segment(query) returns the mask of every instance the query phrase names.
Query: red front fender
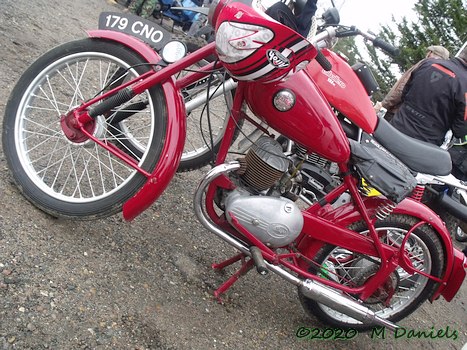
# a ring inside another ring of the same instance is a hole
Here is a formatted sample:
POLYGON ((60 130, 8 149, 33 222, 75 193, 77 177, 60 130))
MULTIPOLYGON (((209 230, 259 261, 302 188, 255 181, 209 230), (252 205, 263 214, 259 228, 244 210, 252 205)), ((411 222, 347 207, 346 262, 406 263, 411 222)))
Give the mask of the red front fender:
MULTIPOLYGON (((413 216, 430 224, 438 234, 445 249, 445 255, 446 267, 444 276, 441 277, 442 282, 432 297, 431 301, 437 298, 441 295, 448 301, 452 300, 465 279, 466 273, 463 266, 464 262, 462 252, 453 247, 452 240, 448 231, 444 223, 436 213, 426 206, 421 203, 407 197, 394 209, 393 213, 413 216)), ((324 218, 337 224, 337 225, 346 227, 355 222, 362 220, 361 216, 351 203, 349 203, 329 212, 322 217, 324 218)), ((385 200, 379 197, 368 197, 363 199, 366 207, 371 216, 385 200)))
MULTIPOLYGON (((185 106, 180 92, 176 89, 174 79, 168 79, 162 84, 167 106, 167 127, 165 139, 165 143, 161 152, 160 159, 151 175, 147 180, 144 186, 131 198, 123 205, 123 215, 126 220, 132 220, 150 206, 162 193, 168 185, 173 177, 178 167, 183 150, 185 140, 186 130, 185 106)), ((124 45, 136 52, 148 62, 155 63, 159 62, 161 58, 153 49, 138 39, 123 33, 104 30, 95 30, 87 32, 90 37, 114 41, 124 45)))

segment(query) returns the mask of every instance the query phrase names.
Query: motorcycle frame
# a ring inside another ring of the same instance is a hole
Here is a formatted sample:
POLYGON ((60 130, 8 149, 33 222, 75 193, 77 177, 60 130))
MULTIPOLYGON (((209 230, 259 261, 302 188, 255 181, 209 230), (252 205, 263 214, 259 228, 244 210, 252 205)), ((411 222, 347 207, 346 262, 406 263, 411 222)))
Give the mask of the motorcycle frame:
MULTIPOLYGON (((72 112, 81 131, 94 141, 147 177, 147 181, 136 194, 123 205, 123 215, 125 220, 132 220, 146 209, 160 196, 171 180, 178 166, 184 144, 185 128, 185 113, 183 99, 180 93, 181 87, 189 85, 219 66, 215 63, 202 68, 199 73, 187 74, 184 79, 175 83, 173 75, 216 52, 214 42, 176 62, 160 70, 160 57, 147 45, 125 34, 110 31, 100 30, 88 32, 90 37, 115 41, 128 47, 136 52, 149 62, 154 62, 154 69, 126 84, 118 87, 83 104, 72 112), (166 139, 159 162, 152 173, 148 173, 116 147, 110 144, 104 144, 86 131, 85 126, 92 118, 87 111, 90 106, 117 93, 125 88, 130 88, 135 96, 160 83, 167 99, 168 123, 166 139)), ((284 254, 279 254, 260 242, 234 219, 235 230, 226 220, 224 216, 217 214, 214 207, 214 197, 218 188, 234 189, 234 184, 225 176, 221 176, 210 184, 205 199, 206 208, 211 219, 216 225, 240 239, 247 239, 249 243, 260 248, 263 258, 272 263, 282 265, 304 278, 315 280, 348 293, 357 294, 364 300, 371 296, 376 290, 399 265, 409 273, 419 273, 440 284, 431 300, 443 295, 449 302, 462 284, 465 274, 462 256, 453 250, 452 242, 449 234, 440 218, 428 208, 420 203, 406 198, 394 209, 394 213, 410 215, 420 220, 406 235, 406 240, 412 231, 421 225, 428 224, 434 228, 443 242, 445 250, 445 273, 440 279, 417 270, 412 266, 403 248, 397 249, 384 244, 379 240, 371 214, 377 210, 384 200, 363 198, 359 193, 355 179, 350 173, 346 162, 339 162, 338 166, 343 176, 344 183, 303 212, 304 229, 296 241, 298 250, 307 258, 312 258, 324 244, 333 244, 352 251, 366 255, 381 258, 381 267, 375 275, 360 287, 354 288, 343 286, 332 281, 309 273, 297 257, 297 250, 284 254), (350 191, 355 203, 331 210, 329 203, 346 191, 350 191), (369 229, 369 237, 361 235, 346 228, 350 224, 364 219, 369 229)), ((247 83, 239 82, 236 91, 229 121, 216 158, 216 165, 224 163, 233 138, 234 131, 239 120, 247 117, 242 110, 247 83)))

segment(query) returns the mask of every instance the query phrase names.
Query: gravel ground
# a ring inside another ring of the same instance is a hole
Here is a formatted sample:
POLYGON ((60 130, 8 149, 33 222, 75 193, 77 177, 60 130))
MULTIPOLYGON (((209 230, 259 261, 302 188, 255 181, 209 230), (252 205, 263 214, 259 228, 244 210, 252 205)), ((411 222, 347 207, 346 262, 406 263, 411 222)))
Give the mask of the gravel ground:
MULTIPOLYGON (((270 349, 344 348, 349 349, 460 349, 467 342, 466 283, 451 304, 441 299, 433 304, 426 303, 413 315, 401 323, 409 329, 425 330, 449 328, 449 335, 457 334, 457 338, 431 339, 396 338, 389 334, 383 339, 373 339, 369 333, 362 333, 347 341, 302 340, 295 336, 300 326, 324 328, 317 320, 307 317, 300 306, 295 288, 275 276, 262 277, 252 272, 232 287, 221 305, 213 299, 212 292, 229 274, 211 270, 210 264, 233 255, 234 251, 203 230, 192 213, 192 193, 203 172, 197 171, 177 175, 165 193, 152 207, 131 223, 124 222, 119 215, 96 221, 81 222, 56 220, 38 210, 25 200, 11 182, 4 155, 0 152, 0 324, 0 348, 9 349, 270 349)), ((2 60, 0 67, 0 114, 2 119, 7 98, 15 82, 28 65, 41 54, 59 44, 74 39, 85 37, 85 30, 96 28, 98 15, 102 11, 122 9, 103 0, 57 1, 0 0, 0 49, 2 60)))

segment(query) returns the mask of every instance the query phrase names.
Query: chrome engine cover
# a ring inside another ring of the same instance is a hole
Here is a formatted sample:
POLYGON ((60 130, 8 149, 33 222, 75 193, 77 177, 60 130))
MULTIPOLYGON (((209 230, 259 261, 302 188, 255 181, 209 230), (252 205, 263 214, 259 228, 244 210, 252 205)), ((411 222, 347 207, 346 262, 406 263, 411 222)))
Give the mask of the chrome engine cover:
POLYGON ((231 214, 250 232, 262 242, 269 246, 274 248, 286 246, 297 238, 303 227, 304 221, 300 210, 296 204, 290 200, 282 197, 275 197, 252 195, 246 191, 236 189, 227 196, 225 203, 226 215, 229 222, 232 223, 231 214))

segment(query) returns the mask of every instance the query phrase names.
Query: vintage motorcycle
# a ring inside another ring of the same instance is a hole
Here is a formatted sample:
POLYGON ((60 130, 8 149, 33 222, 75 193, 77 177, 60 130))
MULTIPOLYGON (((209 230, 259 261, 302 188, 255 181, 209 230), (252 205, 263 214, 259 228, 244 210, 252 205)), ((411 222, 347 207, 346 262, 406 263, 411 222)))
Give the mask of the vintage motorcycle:
MULTIPOLYGON (((183 89, 197 81, 224 72, 237 81, 227 126, 217 153, 215 166, 201 180, 194 197, 194 212, 206 229, 237 249, 239 254, 213 267, 220 269, 239 261, 240 269, 213 293, 218 298, 243 274, 254 267, 262 274, 272 271, 296 286, 304 309, 330 325, 365 330, 377 325, 396 330, 398 322, 416 310, 422 302, 442 297, 451 302, 464 281, 467 258, 453 246, 443 221, 429 208, 409 197, 417 182, 403 162, 411 161, 424 174, 448 175, 452 163, 446 151, 421 143, 393 130, 385 123, 378 120, 361 82, 344 60, 330 50, 319 50, 298 33, 269 17, 256 7, 256 2, 215 0, 210 9, 209 20, 217 34, 214 42, 180 59, 176 54, 182 48, 175 42, 162 51, 163 60, 147 43, 125 33, 108 30, 88 31, 89 38, 64 44, 48 52, 31 65, 17 83, 7 104, 3 127, 3 148, 14 180, 25 197, 48 214, 65 218, 86 219, 106 216, 122 211, 125 220, 132 220, 150 206, 166 188, 175 174, 183 151, 186 128, 183 89), (301 171, 306 155, 315 153, 337 165, 340 182, 319 200, 304 204, 300 199, 304 185, 301 171), (298 146, 293 154, 286 154, 271 132, 255 141, 245 156, 230 160, 229 149, 239 121, 251 118, 247 110, 298 146), (348 138, 323 92, 327 83, 340 90, 332 103, 348 109, 348 117, 358 121, 367 135, 358 142, 348 138), (213 54, 215 60, 175 80, 175 75, 213 54), (363 188, 363 180, 379 190, 380 196, 367 196, 363 188), (340 66, 341 75, 330 75, 330 65, 340 66), (310 64, 318 71, 313 79, 308 68, 310 64), (345 194, 352 200, 340 201, 345 194)), ((111 17, 123 29, 134 24, 111 17)))

